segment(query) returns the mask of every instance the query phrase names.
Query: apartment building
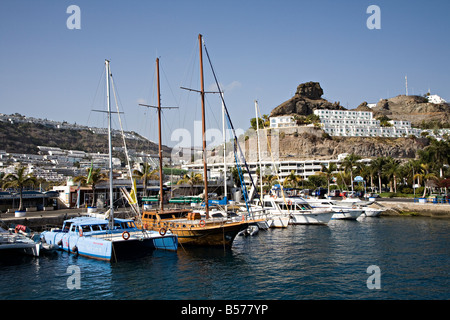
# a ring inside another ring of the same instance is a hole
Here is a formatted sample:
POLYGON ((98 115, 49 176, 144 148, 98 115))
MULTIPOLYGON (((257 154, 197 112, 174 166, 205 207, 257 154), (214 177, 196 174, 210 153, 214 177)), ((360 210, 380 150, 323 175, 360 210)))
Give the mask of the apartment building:
POLYGON ((411 135, 419 137, 421 133, 421 129, 411 128, 411 121, 395 120, 388 121, 392 125, 388 127, 380 125, 380 121, 373 118, 373 113, 369 111, 339 110, 324 110, 315 110, 314 112, 320 119, 323 130, 332 136, 373 137, 403 137, 411 135))

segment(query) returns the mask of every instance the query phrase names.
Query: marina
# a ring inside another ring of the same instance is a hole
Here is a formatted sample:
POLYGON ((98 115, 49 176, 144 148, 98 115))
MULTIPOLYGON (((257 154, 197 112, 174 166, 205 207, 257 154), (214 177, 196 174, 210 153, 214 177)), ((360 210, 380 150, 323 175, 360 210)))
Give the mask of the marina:
POLYGON ((389 300, 445 300, 450 298, 448 266, 450 257, 449 220, 425 217, 379 217, 354 221, 334 220, 325 226, 293 225, 283 229, 273 228, 248 237, 237 237, 230 249, 203 247, 179 248, 177 253, 157 250, 139 258, 111 263, 85 258, 59 251, 52 254, 35 257, 22 255, 0 260, 1 287, 0 296, 5 300, 19 299, 30 300, 105 300, 114 299, 137 300, 178 300, 183 299, 206 300, 245 300, 249 299, 276 300, 346 300, 350 299, 389 300), (377 265, 381 271, 381 289, 368 289, 367 281, 371 274, 367 273, 368 266, 377 265), (72 274, 68 269, 75 266, 80 270, 80 289, 70 289, 68 283, 72 274), (20 277, 26 284, 26 290, 16 282, 20 277))
POLYGON ((147 311, 170 318, 233 315, 279 317, 287 315, 302 317, 310 301, 339 301, 332 309, 311 305, 314 316, 358 314, 389 311, 374 306, 358 309, 339 304, 343 301, 450 300, 450 104, 445 53, 449 3, 431 2, 424 15, 423 6, 408 2, 385 2, 380 5, 257 1, 206 3, 193 2, 86 2, 68 5, 10 1, 0 4, 2 51, 0 116, 0 300, 12 311, 14 302, 33 301, 33 311, 58 312, 66 301, 81 303, 69 312, 94 311, 103 317, 118 316, 135 301, 142 300, 147 311), (42 301, 56 301, 55 309, 46 306, 42 301), (425 46, 418 48, 416 39, 427 39, 425 46), (442 50, 428 50, 438 42, 442 50))

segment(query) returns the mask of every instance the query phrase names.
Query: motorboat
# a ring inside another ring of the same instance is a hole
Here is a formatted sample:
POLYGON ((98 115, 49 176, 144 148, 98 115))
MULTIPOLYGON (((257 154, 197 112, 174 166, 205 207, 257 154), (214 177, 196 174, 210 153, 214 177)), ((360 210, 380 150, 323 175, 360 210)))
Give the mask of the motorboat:
POLYGON ((107 219, 102 219, 86 216, 65 220, 61 229, 54 229, 42 232, 40 237, 42 242, 50 246, 56 245, 64 251, 95 259, 110 261, 115 261, 136 253, 144 253, 156 249, 176 251, 178 246, 178 241, 177 236, 165 230, 158 232, 138 229, 133 219, 120 219, 116 218, 111 221, 107 219))
MULTIPOLYGON (((288 224, 327 224, 330 220, 334 213, 333 211, 327 208, 313 208, 304 198, 286 198, 266 195, 263 199, 263 203, 264 209, 271 213, 271 218, 273 218, 275 222, 279 218, 288 217, 288 224)), ((258 198, 257 202, 261 202, 258 198)))
POLYGON ((35 256, 39 256, 40 252, 41 244, 35 241, 24 233, 26 226, 18 225, 14 228, 10 228, 6 230, 0 227, 0 257, 4 254, 22 254, 35 256))
POLYGON ((313 208, 326 208, 331 209, 334 213, 331 218, 332 219, 356 220, 363 213, 363 209, 359 208, 355 205, 348 205, 338 204, 335 200, 319 199, 315 199, 311 198, 306 200, 313 208))

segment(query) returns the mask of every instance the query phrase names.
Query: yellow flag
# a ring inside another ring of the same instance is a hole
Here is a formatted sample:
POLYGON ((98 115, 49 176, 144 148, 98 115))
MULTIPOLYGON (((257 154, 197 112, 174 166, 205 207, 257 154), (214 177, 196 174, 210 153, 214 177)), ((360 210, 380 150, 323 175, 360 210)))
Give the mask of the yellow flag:
POLYGON ((130 204, 136 204, 137 202, 137 196, 136 185, 136 181, 134 180, 133 179, 132 188, 130 192, 130 204))

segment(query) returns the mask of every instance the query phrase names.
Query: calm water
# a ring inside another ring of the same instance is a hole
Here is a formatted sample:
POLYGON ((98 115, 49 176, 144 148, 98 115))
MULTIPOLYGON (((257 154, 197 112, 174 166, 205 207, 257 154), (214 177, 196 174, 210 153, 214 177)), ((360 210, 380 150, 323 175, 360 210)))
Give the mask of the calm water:
POLYGON ((361 221, 333 221, 327 226, 290 226, 286 229, 273 229, 260 232, 257 236, 244 238, 238 236, 231 250, 215 249, 179 249, 178 253, 158 251, 135 260, 115 263, 107 263, 74 256, 61 252, 37 258, 21 257, 0 261, 0 300, 21 299, 33 300, 66 299, 219 299, 248 300, 263 299, 267 300, 340 299, 394 299, 398 300, 423 299, 450 299, 449 269, 450 265, 450 220, 425 218, 383 218, 367 218, 361 221), (381 289, 367 289, 367 279, 372 275, 366 272, 371 264, 380 267, 381 289), (76 283, 69 279, 73 274, 66 272, 70 266, 78 266, 80 271, 80 289, 69 289, 68 284, 76 283))

